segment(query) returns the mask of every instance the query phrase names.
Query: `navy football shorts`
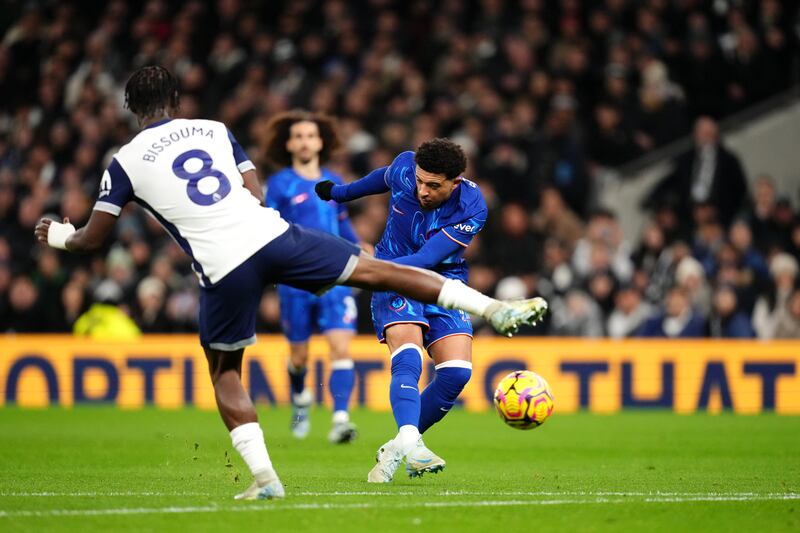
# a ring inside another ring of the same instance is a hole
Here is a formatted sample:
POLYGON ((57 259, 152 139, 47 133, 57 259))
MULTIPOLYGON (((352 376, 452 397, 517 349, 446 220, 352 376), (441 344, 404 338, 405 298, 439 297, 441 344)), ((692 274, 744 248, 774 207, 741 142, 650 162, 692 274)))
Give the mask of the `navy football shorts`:
POLYGON ((201 287, 199 320, 200 342, 205 347, 218 350, 233 351, 254 343, 256 315, 265 286, 278 283, 313 293, 321 294, 336 284, 349 278, 357 264, 360 248, 345 239, 320 231, 290 224, 289 229, 269 243, 211 287, 201 287))

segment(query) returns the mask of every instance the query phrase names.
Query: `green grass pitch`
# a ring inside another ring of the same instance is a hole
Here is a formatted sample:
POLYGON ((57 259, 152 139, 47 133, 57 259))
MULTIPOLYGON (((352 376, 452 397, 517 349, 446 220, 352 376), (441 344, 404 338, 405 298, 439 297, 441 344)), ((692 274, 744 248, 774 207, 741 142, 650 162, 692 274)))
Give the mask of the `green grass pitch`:
POLYGON ((333 446, 326 441, 330 413, 320 409, 314 412, 312 435, 303 442, 294 441, 288 431, 288 409, 259 409, 274 463, 287 489, 287 499, 275 502, 234 502, 231 497, 251 481, 215 412, 154 410, 126 411, 109 408, 30 410, 0 408, 0 531, 333 531, 341 532, 428 531, 677 531, 800 531, 800 417, 712 415, 681 416, 662 412, 643 412, 606 415, 556 413, 542 428, 526 432, 506 428, 493 413, 478 414, 455 411, 426 435, 426 443, 449 462, 444 472, 411 480, 400 471, 392 484, 376 486, 365 482, 377 449, 394 431, 391 414, 356 411, 353 416, 362 433, 353 445, 333 446))

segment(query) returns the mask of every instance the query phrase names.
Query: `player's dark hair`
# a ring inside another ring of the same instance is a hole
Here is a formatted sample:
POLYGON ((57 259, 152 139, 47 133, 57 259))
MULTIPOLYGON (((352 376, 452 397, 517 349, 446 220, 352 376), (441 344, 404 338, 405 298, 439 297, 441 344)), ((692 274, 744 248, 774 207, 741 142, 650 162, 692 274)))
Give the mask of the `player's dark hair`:
POLYGON ((465 154, 460 146, 447 138, 437 138, 421 143, 415 154, 415 163, 420 166, 423 170, 436 174, 443 174, 447 179, 452 180, 458 177, 465 171, 467 162, 465 154))
POLYGON ((148 66, 137 69, 130 77, 125 88, 125 106, 133 112, 140 120, 149 117, 157 116, 171 108, 177 110, 179 106, 178 80, 165 68, 160 66, 148 66))
POLYGON ((302 122, 312 122, 317 125, 322 142, 322 148, 319 154, 320 165, 328 162, 332 154, 338 150, 342 143, 337 131, 335 119, 326 115, 302 110, 292 110, 275 115, 268 122, 264 129, 263 140, 261 144, 261 152, 268 163, 276 168, 280 168, 292 165, 292 156, 285 147, 290 136, 291 128, 294 124, 302 122))

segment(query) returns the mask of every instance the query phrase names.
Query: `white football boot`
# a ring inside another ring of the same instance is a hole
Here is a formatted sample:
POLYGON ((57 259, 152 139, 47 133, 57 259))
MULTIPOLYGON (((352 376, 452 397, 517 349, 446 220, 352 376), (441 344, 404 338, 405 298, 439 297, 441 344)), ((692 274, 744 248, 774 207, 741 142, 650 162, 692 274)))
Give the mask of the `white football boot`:
POLYGON ((415 446, 406 456, 406 473, 411 477, 420 477, 425 473, 437 473, 441 471, 445 468, 446 462, 430 450, 424 443, 423 439, 420 437, 415 446))
POLYGON ((351 442, 356 439, 358 434, 356 426, 352 422, 346 421, 348 422, 338 422, 334 423, 328 435, 329 442, 336 444, 342 444, 351 442))
POLYGON ((487 319, 492 326, 497 332, 510 337, 518 331, 519 326, 525 324, 533 326, 541 321, 548 308, 547 302, 541 297, 524 300, 505 300, 492 305, 487 311, 487 319))
POLYGON ((291 430, 294 437, 298 439, 305 439, 308 435, 310 431, 310 426, 309 411, 313 401, 312 395, 310 389, 305 389, 300 394, 292 394, 292 405, 293 409, 292 413, 291 430))
POLYGON ((376 459, 377 463, 371 470, 368 475, 368 482, 373 483, 388 483, 392 481, 394 474, 401 463, 403 459, 402 453, 397 449, 393 439, 392 439, 379 448, 376 454, 376 459))
POLYGON ((280 499, 285 498, 285 490, 274 469, 265 484, 260 484, 255 480, 248 489, 233 498, 237 500, 263 500, 280 499))

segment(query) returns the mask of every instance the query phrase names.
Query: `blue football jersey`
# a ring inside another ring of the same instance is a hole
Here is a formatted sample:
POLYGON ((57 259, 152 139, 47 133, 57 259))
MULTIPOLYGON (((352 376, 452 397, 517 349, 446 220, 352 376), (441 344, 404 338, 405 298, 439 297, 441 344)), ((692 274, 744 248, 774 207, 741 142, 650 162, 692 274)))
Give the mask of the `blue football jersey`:
POLYGON ((346 206, 332 201, 328 202, 321 200, 314 191, 315 184, 327 179, 341 185, 341 178, 323 167, 321 177, 317 180, 306 179, 297 174, 292 168, 287 167, 272 175, 268 180, 266 196, 266 205, 278 211, 285 220, 310 228, 316 229, 353 240, 349 235, 342 235, 340 228, 340 222, 346 220, 348 216, 346 206))
POLYGON ((459 249, 444 259, 432 269, 448 277, 467 281, 467 266, 462 254, 473 238, 483 227, 487 218, 487 207, 479 187, 475 183, 463 178, 449 199, 434 210, 422 210, 416 195, 416 186, 414 153, 410 151, 399 154, 385 172, 384 178, 391 191, 389 210, 385 231, 375 249, 376 257, 388 260, 414 254, 436 233, 442 232, 450 239, 460 245, 459 249))

